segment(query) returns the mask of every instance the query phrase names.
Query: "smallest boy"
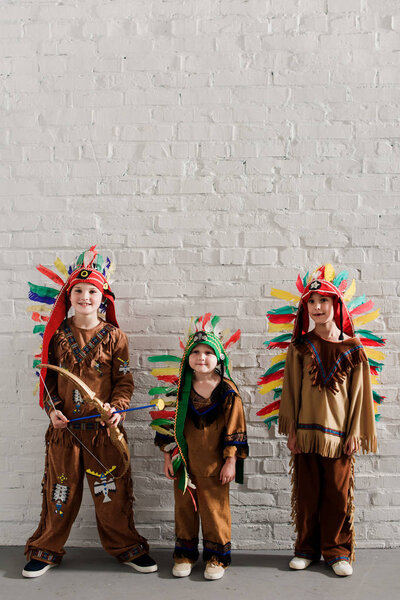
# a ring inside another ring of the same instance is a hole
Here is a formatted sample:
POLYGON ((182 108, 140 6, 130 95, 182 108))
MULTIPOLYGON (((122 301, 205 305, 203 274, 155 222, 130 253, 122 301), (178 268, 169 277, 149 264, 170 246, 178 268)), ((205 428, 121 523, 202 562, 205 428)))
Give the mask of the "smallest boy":
MULTIPOLYGON (((247 437, 244 413, 240 395, 230 376, 226 351, 218 336, 209 331, 198 331, 189 337, 181 363, 178 387, 174 439, 158 434, 155 441, 164 451, 164 473, 168 479, 174 479, 175 515, 175 527, 176 541, 172 574, 177 577, 187 577, 198 557, 198 545, 199 523, 201 518, 203 540, 203 558, 206 562, 204 577, 210 581, 222 578, 225 568, 231 563, 231 517, 229 501, 229 484, 235 477, 248 453, 247 437), (180 467, 174 468, 171 456, 179 453, 181 458, 180 467), (176 442, 171 449, 171 440, 176 442)), ((241 482, 241 478, 236 476, 236 480, 241 482)))

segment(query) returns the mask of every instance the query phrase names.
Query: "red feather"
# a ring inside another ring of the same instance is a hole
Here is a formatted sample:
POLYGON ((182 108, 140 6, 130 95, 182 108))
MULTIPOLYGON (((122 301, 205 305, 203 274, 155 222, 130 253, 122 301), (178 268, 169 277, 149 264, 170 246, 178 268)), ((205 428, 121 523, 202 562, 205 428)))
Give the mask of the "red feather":
POLYGON ((374 302, 371 300, 367 302, 358 306, 351 311, 350 312, 351 315, 357 315, 365 313, 371 311, 374 306, 374 302))
POLYGON ((235 344, 239 339, 241 335, 241 331, 239 328, 228 340, 224 345, 224 347, 226 350, 228 346, 232 344, 235 344))
POLYGON ((298 290, 300 293, 301 295, 304 291, 304 286, 302 280, 299 273, 296 283, 296 286, 298 290))
POLYGON ((212 314, 213 313, 207 313, 204 315, 202 327, 204 331, 204 329, 206 324, 210 321, 212 314))
POLYGON ((296 319, 296 314, 267 314, 267 316, 268 320, 272 323, 280 324, 281 323, 289 323, 292 321, 296 319))
POLYGON ((342 293, 346 290, 347 286, 347 280, 343 280, 339 285, 338 290, 342 293))
POLYGON ((178 377, 174 375, 158 375, 157 378, 158 380, 163 381, 167 383, 176 384, 178 383, 178 377))
POLYGON ((370 372, 371 374, 376 376, 378 375, 378 371, 377 371, 376 367, 370 365, 370 372))
POLYGON ((276 401, 271 403, 257 412, 257 416, 264 416, 277 409, 280 407, 280 400, 278 400, 276 401))
POLYGON ((55 273, 51 270, 39 264, 36 268, 40 272, 45 275, 54 282, 59 285, 62 286, 64 285, 64 282, 61 277, 60 277, 55 273))
POLYGON ((185 347, 181 339, 179 339, 180 348, 184 351, 185 349, 185 347))
POLYGON ((166 419, 170 418, 171 420, 175 418, 175 411, 165 410, 162 410, 158 411, 150 411, 150 415, 153 420, 161 418, 165 418, 166 419))
POLYGON ((382 342, 380 342, 366 338, 361 337, 359 338, 363 346, 375 347, 384 346, 386 341, 386 339, 383 339, 382 342))
POLYGON ((266 384, 272 381, 274 381, 278 380, 283 376, 284 370, 285 369, 281 369, 273 373, 272 373, 266 376, 261 377, 256 384, 261 385, 266 384))
POLYGON ((285 349, 289 347, 290 343, 291 342, 270 342, 267 347, 268 347, 268 349, 278 348, 285 349))

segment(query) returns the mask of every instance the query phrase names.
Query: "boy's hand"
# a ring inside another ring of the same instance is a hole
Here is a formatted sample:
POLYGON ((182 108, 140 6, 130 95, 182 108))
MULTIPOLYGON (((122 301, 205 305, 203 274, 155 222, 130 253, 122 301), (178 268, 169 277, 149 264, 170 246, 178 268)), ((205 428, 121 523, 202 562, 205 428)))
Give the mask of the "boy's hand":
POLYGON ((115 414, 116 409, 109 404, 110 403, 104 403, 104 409, 109 412, 107 413, 109 418, 107 423, 101 422, 102 425, 106 425, 105 424, 109 427, 117 427, 121 420, 121 416, 119 413, 115 414))
POLYGON ((55 410, 53 409, 50 413, 49 415, 54 428, 57 429, 62 429, 67 427, 69 421, 68 420, 63 413, 59 410, 55 410))
POLYGON ((347 441, 344 446, 344 450, 343 448, 344 453, 350 456, 351 455, 358 451, 360 447, 360 442, 358 438, 350 437, 347 441))
POLYGON ((220 480, 222 484, 226 484, 231 482, 235 479, 236 463, 236 456, 232 457, 227 457, 223 466, 220 472, 220 480))
POLYGON ((164 452, 164 473, 167 478, 171 480, 175 480, 173 469, 171 456, 170 456, 169 452, 164 452))
POLYGON ((300 454, 301 450, 297 447, 297 438, 296 433, 292 432, 291 432, 288 437, 287 446, 290 451, 294 454, 300 454))

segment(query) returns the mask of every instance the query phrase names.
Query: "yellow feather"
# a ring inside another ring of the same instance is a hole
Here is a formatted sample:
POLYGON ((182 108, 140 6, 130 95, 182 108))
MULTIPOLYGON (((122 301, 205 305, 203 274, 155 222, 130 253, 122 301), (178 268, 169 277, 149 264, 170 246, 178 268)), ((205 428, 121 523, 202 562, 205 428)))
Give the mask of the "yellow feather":
POLYGON ((371 381, 372 385, 379 385, 378 377, 375 375, 371 374, 371 381))
POLYGON ((39 388, 39 382, 37 382, 34 387, 33 395, 36 396, 38 392, 39 388))
POLYGON ((51 312, 51 307, 47 307, 49 306, 38 304, 40 305, 31 305, 27 307, 27 311, 30 312, 51 312))
POLYGON ((271 296, 291 302, 299 302, 300 298, 300 297, 289 292, 282 290, 274 288, 272 288, 271 291, 271 296))
POLYGON ((68 279, 69 275, 65 265, 58 256, 54 262, 54 264, 58 271, 68 279))
POLYGON ((378 318, 380 310, 378 309, 376 310, 371 312, 365 315, 361 315, 357 317, 354 318, 354 325, 358 327, 362 325, 366 324, 378 318))
POLYGON ((224 330, 223 330, 220 336, 220 338, 222 342, 227 341, 230 336, 231 332, 232 331, 228 328, 224 330))
POLYGON ((272 416, 276 416, 279 415, 279 409, 275 409, 275 410, 269 413, 267 414, 269 415, 264 415, 260 418, 264 419, 272 416))
POLYGON ((281 360, 285 360, 287 355, 287 352, 284 352, 273 357, 270 362, 271 366, 272 366, 281 361, 281 360))
POLYGON ((368 357, 375 360, 380 361, 384 360, 386 355, 382 352, 369 347, 365 347, 364 349, 368 357))
POLYGON ((325 266, 324 276, 327 281, 333 281, 335 277, 335 271, 332 265, 328 263, 325 266))
POLYGON ((261 385, 259 391, 260 394, 265 394, 274 389, 281 386, 283 382, 283 378, 281 378, 281 379, 269 382, 269 383, 261 385))
POLYGON ((268 327, 268 331, 270 332, 287 331, 292 331, 294 327, 294 323, 269 323, 268 327))
POLYGON ((151 424, 151 427, 156 431, 164 435, 171 435, 171 431, 169 431, 158 425, 151 424))
POLYGON ((350 285, 347 289, 344 294, 344 300, 345 302, 349 302, 353 297, 356 290, 356 286, 355 279, 353 279, 350 285))
POLYGON ((190 321, 187 334, 187 338, 191 337, 190 336, 194 331, 194 322, 195 318, 192 316, 190 320, 190 321))
POLYGON ((178 375, 179 373, 179 367, 166 367, 164 368, 158 368, 152 369, 151 373, 155 376, 170 375, 178 375))

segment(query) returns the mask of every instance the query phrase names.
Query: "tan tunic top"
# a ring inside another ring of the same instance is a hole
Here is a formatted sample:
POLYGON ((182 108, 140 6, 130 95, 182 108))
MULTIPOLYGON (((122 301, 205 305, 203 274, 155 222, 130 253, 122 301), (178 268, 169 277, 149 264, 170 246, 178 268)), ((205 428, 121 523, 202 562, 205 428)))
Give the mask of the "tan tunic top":
POLYGON ((218 476, 226 458, 236 456, 240 458, 246 458, 248 454, 246 427, 242 402, 237 389, 231 381, 224 379, 222 385, 218 387, 209 399, 202 398, 192 387, 190 398, 188 412, 185 423, 184 433, 188 446, 189 472, 196 476, 206 477, 211 476, 218 476), (206 415, 212 415, 208 419, 206 415))
MULTIPOLYGON (((97 397, 103 402, 108 402, 118 410, 128 408, 133 390, 133 379, 129 369, 129 354, 127 337, 121 330, 108 323, 102 322, 94 328, 89 330, 81 329, 74 326, 71 319, 67 319, 53 337, 49 350, 49 362, 67 369, 79 377, 95 392, 97 397)), ((99 411, 85 406, 80 395, 71 382, 55 372, 48 370, 46 378, 46 385, 56 407, 61 410, 68 419, 94 414, 99 411)), ((53 409, 50 403, 45 397, 45 408, 48 413, 53 409)))
POLYGON ((350 438, 360 440, 362 450, 376 452, 376 435, 371 381, 368 361, 359 339, 353 338, 339 342, 329 342, 312 332, 305 336, 305 342, 297 345, 291 343, 287 354, 279 416, 279 432, 288 435, 293 424, 295 428, 298 448, 304 453, 315 452, 327 457, 338 457, 342 455, 343 447, 350 438))

